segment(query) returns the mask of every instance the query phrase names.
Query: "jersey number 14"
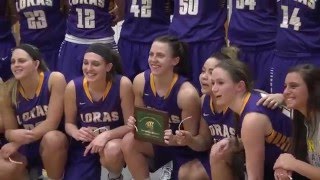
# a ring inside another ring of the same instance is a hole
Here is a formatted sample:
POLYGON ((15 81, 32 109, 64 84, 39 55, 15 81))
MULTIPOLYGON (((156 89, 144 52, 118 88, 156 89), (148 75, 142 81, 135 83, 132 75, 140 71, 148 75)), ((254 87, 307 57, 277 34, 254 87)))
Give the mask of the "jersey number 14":
POLYGON ((283 19, 281 24, 280 25, 281 28, 289 28, 289 25, 292 25, 294 30, 297 31, 299 31, 301 24, 300 17, 298 17, 299 9, 300 8, 294 8, 290 17, 289 18, 288 6, 282 5, 281 8, 283 12, 283 19))

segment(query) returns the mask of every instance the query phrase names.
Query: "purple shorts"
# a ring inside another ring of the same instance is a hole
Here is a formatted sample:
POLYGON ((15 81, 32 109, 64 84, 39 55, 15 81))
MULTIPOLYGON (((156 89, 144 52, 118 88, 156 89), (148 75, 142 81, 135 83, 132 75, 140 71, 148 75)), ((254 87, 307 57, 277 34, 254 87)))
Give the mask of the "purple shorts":
POLYGON ((124 75, 128 77, 132 80, 133 80, 135 76, 139 73, 144 71, 149 68, 148 61, 150 48, 151 48, 152 43, 148 43, 132 42, 132 41, 121 38, 120 37, 118 44, 119 51, 121 58, 122 63, 124 72, 124 75))
POLYGON ((320 67, 320 54, 307 54, 309 53, 303 54, 296 54, 293 56, 288 56, 287 54, 279 53, 276 52, 276 54, 272 64, 272 67, 270 71, 270 79, 271 93, 282 93, 284 90, 284 84, 285 78, 289 69, 292 67, 302 64, 312 64, 318 67, 320 67))

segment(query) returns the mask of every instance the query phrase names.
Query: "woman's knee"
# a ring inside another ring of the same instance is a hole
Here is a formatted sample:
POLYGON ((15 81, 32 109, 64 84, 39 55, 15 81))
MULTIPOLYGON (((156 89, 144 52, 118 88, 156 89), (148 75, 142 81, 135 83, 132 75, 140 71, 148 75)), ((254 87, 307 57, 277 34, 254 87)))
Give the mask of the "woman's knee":
POLYGON ((67 138, 65 134, 59 131, 55 130, 53 131, 47 132, 43 137, 41 141, 41 149, 45 149, 48 150, 53 151, 60 150, 58 151, 67 150, 68 147, 67 138))
POLYGON ((115 164, 123 161, 123 155, 121 149, 121 141, 120 139, 116 139, 116 140, 109 141, 106 145, 102 153, 104 153, 101 155, 100 153, 100 163, 104 166, 106 166, 110 164, 115 164))
POLYGON ((121 145, 121 141, 120 139, 116 139, 116 140, 109 141, 105 146, 104 151, 104 155, 108 157, 108 156, 113 157, 117 157, 122 156, 121 145))
POLYGON ((188 179, 191 167, 191 165, 187 164, 182 165, 179 169, 178 174, 178 179, 183 180, 184 180, 188 179), (189 174, 188 172, 189 170, 189 174))
POLYGON ((121 142, 121 149, 125 154, 126 152, 130 153, 130 152, 134 146, 135 142, 134 135, 133 133, 127 133, 123 138, 121 142))
POLYGON ((192 160, 194 161, 189 161, 189 162, 183 165, 179 168, 178 177, 178 179, 183 180, 205 180, 209 179, 209 177, 205 169, 199 160, 192 160))

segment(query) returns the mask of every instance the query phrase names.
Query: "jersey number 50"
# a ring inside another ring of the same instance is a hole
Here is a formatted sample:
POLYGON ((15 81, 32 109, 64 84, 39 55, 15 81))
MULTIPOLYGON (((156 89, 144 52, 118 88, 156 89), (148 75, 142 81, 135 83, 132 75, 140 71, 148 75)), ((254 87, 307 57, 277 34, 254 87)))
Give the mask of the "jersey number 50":
POLYGON ((179 14, 182 15, 197 15, 198 13, 199 4, 199 0, 179 0, 179 14))

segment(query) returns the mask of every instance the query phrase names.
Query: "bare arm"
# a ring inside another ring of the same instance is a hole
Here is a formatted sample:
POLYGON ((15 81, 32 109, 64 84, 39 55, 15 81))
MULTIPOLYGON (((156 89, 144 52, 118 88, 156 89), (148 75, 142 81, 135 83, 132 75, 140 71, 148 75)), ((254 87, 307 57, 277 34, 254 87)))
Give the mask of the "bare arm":
POLYGON ((184 121, 183 124, 184 130, 188 131, 194 136, 198 134, 199 122, 201 115, 200 116, 201 109, 200 98, 195 88, 188 82, 185 82, 181 87, 177 97, 178 105, 182 110, 182 114, 181 115, 182 119, 184 119, 188 117, 191 117, 191 119, 184 121))
POLYGON ((278 169, 280 168, 289 171, 293 171, 298 173, 308 178, 309 179, 316 180, 320 180, 320 167, 316 167, 312 165, 297 159, 292 155, 287 153, 283 153, 285 154, 281 154, 277 160, 274 166, 274 169, 278 169))
POLYGON ((46 119, 33 129, 32 131, 35 135, 36 136, 36 140, 40 139, 48 132, 57 129, 61 121, 63 114, 64 97, 63 95, 65 90, 66 84, 65 78, 64 77, 61 73, 57 72, 52 72, 49 78, 49 82, 48 82, 50 94, 50 97, 46 119))
POLYGON ((64 103, 65 121, 65 127, 66 133, 72 137, 74 137, 74 133, 75 135, 78 130, 78 128, 76 125, 76 116, 77 112, 76 99, 76 94, 74 81, 70 81, 67 86, 64 94, 65 100, 64 98, 64 103))
POLYGON ((11 141, 15 141, 17 142, 21 140, 15 136, 17 135, 14 135, 14 131, 19 128, 17 120, 15 114, 12 101, 11 100, 11 95, 8 87, 11 86, 12 81, 10 80, 5 83, 5 87, 6 86, 3 90, 4 95, 1 101, 1 106, 0 111, 1 111, 4 125, 5 133, 6 138, 11 142, 11 141))
MULTIPOLYGON (((194 136, 193 140, 189 146, 191 148, 194 150, 199 151, 204 151, 210 149, 213 142, 212 141, 211 133, 209 129, 209 127, 207 123, 203 117, 201 116, 199 131, 199 134, 196 136, 194 136)), ((205 95, 204 97, 204 94, 201 98, 201 108, 203 105, 205 95)))
POLYGON ((244 146, 246 159, 246 167, 248 175, 248 180, 262 180, 264 176, 264 172, 265 142, 266 129, 270 123, 268 118, 265 115, 257 113, 250 113, 245 116, 242 124, 241 135, 242 141, 244 146))
POLYGON ((68 0, 61 0, 60 3, 60 10, 63 14, 67 15, 69 10, 69 5, 68 0))
POLYGON ((200 123, 199 134, 195 136, 193 136, 187 145, 192 149, 196 151, 205 151, 210 149, 212 142, 212 140, 209 128, 208 129, 208 125, 205 120, 201 118, 200 123))
POLYGON ((143 91, 145 84, 144 73, 139 73, 141 74, 138 74, 135 78, 133 82, 134 101, 134 105, 137 106, 139 106, 144 107, 145 105, 143 101, 143 91))
MULTIPOLYGON (((187 145, 192 149, 196 151, 205 151, 211 148, 212 140, 211 134, 206 121, 201 117, 199 130, 199 134, 195 136, 193 136, 187 131, 178 131, 181 133, 177 133, 178 137, 183 141, 177 143, 183 143, 187 145), (182 137, 178 136, 181 135, 182 137)), ((202 96, 201 99, 201 104, 203 104, 204 96, 202 96)))
POLYGON ((302 161, 298 160, 296 160, 293 165, 292 163, 293 168, 293 172, 294 171, 308 178, 308 179, 319 180, 320 180, 320 167, 316 167, 302 161))
POLYGON ((113 16, 114 16, 113 22, 115 26, 119 21, 123 20, 125 11, 125 0, 114 0, 114 1, 116 5, 117 6, 113 7, 115 8, 108 12, 113 16))
MULTIPOLYGON (((18 128, 18 124, 15 115, 12 105, 10 93, 9 94, 8 88, 3 86, 0 90, 1 90, 0 103, 0 112, 2 116, 3 126, 5 130, 17 129, 18 128)), ((7 139, 9 140, 11 139, 9 133, 10 135, 10 131, 6 132, 7 139)), ((4 85, 9 86, 8 82, 4 85)))
POLYGON ((175 131, 176 135, 173 135, 173 132, 170 130, 165 130, 165 139, 167 144, 177 146, 177 145, 181 146, 190 145, 194 148, 198 149, 200 147, 196 147, 200 144, 195 144, 195 142, 193 142, 193 137, 197 135, 198 135, 199 127, 200 114, 201 110, 200 103, 200 99, 197 92, 193 86, 188 82, 185 82, 181 87, 179 91, 177 99, 177 103, 179 107, 182 111, 181 113, 182 121, 179 123, 183 123, 183 130, 179 130, 175 131), (185 118, 190 118, 188 119, 183 121, 183 119, 187 119, 185 118))
POLYGON ((174 136, 170 129, 165 131, 165 136, 166 142, 170 145, 174 145, 174 146, 178 145, 183 146, 193 144, 194 147, 194 143, 192 143, 192 137, 198 135, 199 127, 200 114, 201 110, 200 99, 198 94, 194 87, 188 82, 185 82, 181 87, 179 91, 177 99, 177 103, 179 107, 182 111, 181 115, 182 119, 183 126, 183 130, 177 130, 175 135, 174 136), (183 120, 187 118, 190 118, 184 121, 183 120))
POLYGON ((2 119, 2 114, 0 111, 0 134, 3 134, 5 132, 4 128, 3 117, 2 119))
POLYGON ((9 16, 11 17, 9 17, 12 25, 14 25, 19 20, 19 16, 16 9, 14 2, 15 1, 9 1, 11 0, 7 1, 8 3, 7 8, 9 12, 9 16))

